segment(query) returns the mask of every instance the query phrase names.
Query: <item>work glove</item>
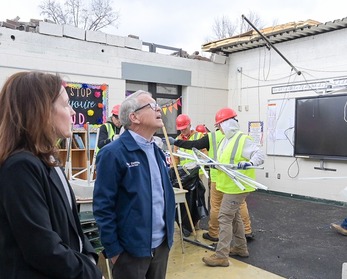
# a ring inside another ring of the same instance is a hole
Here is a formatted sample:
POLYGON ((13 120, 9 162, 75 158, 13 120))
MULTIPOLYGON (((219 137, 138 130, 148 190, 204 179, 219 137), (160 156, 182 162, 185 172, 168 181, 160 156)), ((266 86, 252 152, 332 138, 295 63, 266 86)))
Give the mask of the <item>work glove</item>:
MULTIPOLYGON (((168 139, 170 144, 173 145, 174 145, 174 144, 176 140, 172 137, 169 136, 168 139)), ((167 144, 166 143, 166 139, 164 138, 162 138, 163 143, 167 144)))
POLYGON ((237 166, 238 169, 246 169, 251 166, 252 166, 254 165, 250 162, 242 161, 243 162, 239 162, 237 166))
MULTIPOLYGON (((214 169, 216 169, 216 166, 214 165, 210 165, 207 167, 214 169)), ((210 159, 207 163, 213 163, 210 159)))

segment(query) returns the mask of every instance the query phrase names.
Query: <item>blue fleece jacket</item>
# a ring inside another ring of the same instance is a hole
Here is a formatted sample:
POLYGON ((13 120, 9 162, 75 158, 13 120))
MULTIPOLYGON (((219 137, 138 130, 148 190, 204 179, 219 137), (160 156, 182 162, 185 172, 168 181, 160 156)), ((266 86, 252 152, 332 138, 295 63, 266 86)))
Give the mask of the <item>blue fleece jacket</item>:
MULTIPOLYGON (((152 189, 149 163, 146 154, 139 146, 129 132, 125 131, 117 140, 103 147, 97 155, 96 167, 97 175, 94 188, 93 205, 94 216, 99 228, 101 242, 105 249, 106 256, 110 258, 125 251, 136 257, 145 257, 151 255, 152 228, 152 189)), ((164 193, 165 207, 166 240, 169 248, 171 248, 173 241, 175 210, 175 201, 173 189, 169 177, 165 156, 161 150, 155 145, 154 150, 160 171, 164 193)))

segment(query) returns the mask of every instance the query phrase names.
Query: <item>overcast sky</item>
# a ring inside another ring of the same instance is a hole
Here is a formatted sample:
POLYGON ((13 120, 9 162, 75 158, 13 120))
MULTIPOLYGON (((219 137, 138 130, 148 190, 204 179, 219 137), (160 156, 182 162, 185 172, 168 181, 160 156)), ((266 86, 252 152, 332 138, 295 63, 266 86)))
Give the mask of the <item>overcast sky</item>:
MULTIPOLYGON (((243 0, 239 1, 223 0, 208 1, 204 0, 177 0, 173 1, 161 0, 113 0, 113 9, 120 12, 119 28, 108 28, 105 32, 122 36, 126 36, 130 34, 139 36, 142 41, 181 48, 191 53, 196 50, 200 50, 202 44, 206 43, 206 39, 213 37, 212 27, 216 17, 228 16, 233 22, 242 21, 242 13, 246 16, 250 11, 255 13, 261 18, 265 27, 270 26, 275 22, 278 24, 309 19, 325 22, 347 17, 347 1, 339 0, 293 0, 289 1, 281 0, 243 0)), ((0 22, 19 16, 21 21, 28 21, 32 18, 41 19, 39 5, 43 0, 2 0, 0 11, 0 22)))

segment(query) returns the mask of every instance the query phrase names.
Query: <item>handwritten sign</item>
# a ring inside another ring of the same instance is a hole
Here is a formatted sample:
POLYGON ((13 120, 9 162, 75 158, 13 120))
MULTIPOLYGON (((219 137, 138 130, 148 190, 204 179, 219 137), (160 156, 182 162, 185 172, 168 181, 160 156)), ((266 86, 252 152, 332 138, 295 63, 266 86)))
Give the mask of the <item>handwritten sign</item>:
POLYGON ((74 128, 79 128, 84 127, 87 122, 91 125, 95 126, 99 126, 106 121, 107 93, 108 95, 108 85, 104 84, 98 85, 92 84, 78 83, 74 83, 68 82, 64 84, 64 85, 70 100, 69 99, 69 103, 76 113, 72 120, 73 120, 74 128))

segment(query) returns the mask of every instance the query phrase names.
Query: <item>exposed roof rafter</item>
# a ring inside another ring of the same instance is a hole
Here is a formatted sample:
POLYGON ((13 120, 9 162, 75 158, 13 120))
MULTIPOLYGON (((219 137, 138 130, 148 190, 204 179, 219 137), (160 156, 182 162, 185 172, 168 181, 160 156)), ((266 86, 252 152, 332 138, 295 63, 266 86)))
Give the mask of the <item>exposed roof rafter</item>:
MULTIPOLYGON (((324 33, 334 31, 341 29, 347 28, 347 17, 344 18, 324 23, 322 23, 312 20, 288 23, 262 29, 260 32, 273 44, 279 43, 296 39, 324 33)), ((237 52, 261 47, 266 45, 266 43, 261 37, 261 36, 254 31, 248 31, 248 32, 228 38, 207 43, 201 46, 203 51, 216 53, 217 52, 221 52, 227 55, 237 52)))

